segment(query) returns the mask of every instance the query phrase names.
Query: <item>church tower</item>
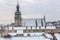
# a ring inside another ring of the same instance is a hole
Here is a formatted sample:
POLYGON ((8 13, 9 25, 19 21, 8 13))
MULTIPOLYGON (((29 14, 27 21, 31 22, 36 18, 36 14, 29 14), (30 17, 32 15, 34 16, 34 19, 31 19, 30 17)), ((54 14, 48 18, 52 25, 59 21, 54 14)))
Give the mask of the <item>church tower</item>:
POLYGON ((22 21, 21 14, 21 13, 19 9, 20 7, 19 8, 19 3, 17 2, 16 10, 15 15, 15 26, 17 27, 18 26, 22 26, 21 19, 22 21))

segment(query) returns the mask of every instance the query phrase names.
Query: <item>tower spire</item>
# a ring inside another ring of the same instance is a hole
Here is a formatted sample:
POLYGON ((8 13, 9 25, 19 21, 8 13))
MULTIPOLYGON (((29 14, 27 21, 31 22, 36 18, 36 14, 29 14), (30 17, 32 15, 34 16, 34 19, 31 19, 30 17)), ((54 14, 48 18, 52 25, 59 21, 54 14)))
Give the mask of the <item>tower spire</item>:
POLYGON ((19 12, 19 2, 17 0, 17 7, 16 5, 17 10, 15 11, 19 12))

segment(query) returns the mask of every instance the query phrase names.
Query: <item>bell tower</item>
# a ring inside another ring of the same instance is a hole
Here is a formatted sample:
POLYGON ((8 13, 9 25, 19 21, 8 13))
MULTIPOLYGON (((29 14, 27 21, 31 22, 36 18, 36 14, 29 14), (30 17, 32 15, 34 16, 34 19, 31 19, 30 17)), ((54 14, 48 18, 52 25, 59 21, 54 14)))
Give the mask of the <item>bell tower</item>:
POLYGON ((21 19, 22 21, 21 14, 21 13, 19 9, 20 7, 19 8, 19 3, 17 2, 16 10, 15 15, 15 25, 16 27, 21 26, 22 26, 21 19))

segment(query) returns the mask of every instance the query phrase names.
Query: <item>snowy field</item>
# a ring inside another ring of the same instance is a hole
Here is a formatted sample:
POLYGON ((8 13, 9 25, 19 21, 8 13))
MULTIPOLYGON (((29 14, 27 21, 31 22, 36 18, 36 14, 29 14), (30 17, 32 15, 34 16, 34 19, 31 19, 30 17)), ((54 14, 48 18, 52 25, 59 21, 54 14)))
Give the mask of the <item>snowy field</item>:
MULTIPOLYGON (((31 34, 31 36, 29 37, 25 35, 27 37, 17 37, 5 38, 0 38, 0 40, 51 40, 49 39, 53 37, 49 34, 43 33, 48 37, 46 38, 43 36, 40 35, 44 34, 40 32, 36 33, 38 32, 34 33, 23 33, 23 31, 22 30, 27 28, 23 27, 14 27, 13 29, 18 31, 16 32, 18 33, 8 33, 13 36, 17 34, 31 34), (35 35, 35 36, 34 37, 34 35, 35 35), (38 35, 40 36, 37 36, 38 35)), ((56 33, 55 32, 55 36, 56 36, 58 40, 60 40, 60 34, 56 33)), ((49 29, 47 28, 51 29, 51 28, 55 29, 55 27, 47 27, 46 29, 49 29)), ((41 29, 45 29, 44 27, 41 27, 41 29)), ((9 29, 12 30, 12 28, 11 26, 9 29)), ((34 29, 34 28, 33 27, 33 29, 34 29)))
POLYGON ((51 40, 46 38, 45 39, 42 35, 42 37, 18 37, 6 38, 0 38, 0 40, 51 40))
MULTIPOLYGON (((31 33, 32 35, 31 36, 24 36, 24 37, 13 37, 9 39, 0 38, 0 40, 50 40, 50 38, 54 38, 49 34, 44 33, 46 35, 46 37, 42 35, 43 33, 31 33), (36 35, 34 36, 34 34, 36 35), (47 37, 47 38, 46 38, 47 37)), ((55 33, 55 35, 57 39, 60 40, 60 34, 57 33, 55 33)), ((12 35, 14 34, 15 35, 14 33, 12 35)), ((25 34, 26 34, 26 33, 25 34)))
MULTIPOLYGON (((38 32, 34 33, 23 33, 23 30, 27 28, 25 27, 13 27, 13 30, 17 30, 17 33, 8 33, 13 36, 17 34, 26 34, 23 36, 27 36, 25 37, 17 37, 5 38, 0 38, 0 40, 51 40, 49 39, 53 37, 49 34, 45 34, 47 33, 44 34, 48 37, 46 39, 44 36, 40 36, 41 35, 43 34, 39 32, 37 33, 38 32), (30 38, 29 36, 28 38, 27 34, 31 34, 30 38), (36 35, 40 35, 38 36, 36 35), (35 36, 34 37, 34 35, 35 35, 35 36)), ((60 40, 60 34, 56 33, 55 36, 56 36, 58 40, 60 40)), ((52 27, 49 26, 47 27, 46 28, 47 29, 57 29, 53 26, 54 27, 50 26, 52 27)), ((42 28, 37 27, 37 29, 46 29, 44 28, 46 27, 40 27, 42 28)), ((9 30, 12 30, 12 27, 9 27, 9 30)), ((27 29, 31 29, 31 26, 30 28, 29 25, 27 29)), ((34 25, 32 28, 33 29, 35 29, 34 25)), ((7 27, 6 29, 8 29, 7 27)))
MULTIPOLYGON (((36 37, 17 37, 5 38, 0 38, 0 40, 51 40, 47 38, 46 38, 43 36, 36 36, 38 37, 34 36, 36 37)), ((60 40, 60 34, 55 34, 55 36, 56 36, 58 40, 60 40)), ((47 36, 49 37, 48 34, 47 36)))

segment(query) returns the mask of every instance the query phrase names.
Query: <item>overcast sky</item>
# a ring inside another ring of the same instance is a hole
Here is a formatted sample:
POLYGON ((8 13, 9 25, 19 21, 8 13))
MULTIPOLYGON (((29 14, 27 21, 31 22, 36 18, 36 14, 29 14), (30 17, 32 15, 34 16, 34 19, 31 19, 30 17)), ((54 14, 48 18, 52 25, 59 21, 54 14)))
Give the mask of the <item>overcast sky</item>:
MULTIPOLYGON (((41 18, 45 15, 47 20, 51 21, 52 20, 60 20, 60 0, 18 0, 19 1, 20 9, 22 16, 23 19, 28 18, 41 18)), ((6 24, 14 22, 14 16, 16 9, 17 0, 4 0, 0 0, 0 24, 6 24)))

